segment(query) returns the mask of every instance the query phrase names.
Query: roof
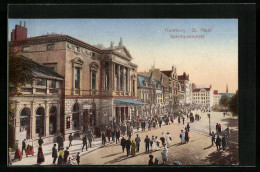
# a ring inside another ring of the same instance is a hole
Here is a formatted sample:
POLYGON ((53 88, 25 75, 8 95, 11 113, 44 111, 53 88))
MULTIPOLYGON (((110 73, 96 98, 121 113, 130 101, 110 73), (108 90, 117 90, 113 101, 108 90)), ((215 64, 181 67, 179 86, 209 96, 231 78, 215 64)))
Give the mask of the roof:
POLYGON ((122 105, 120 104, 127 105, 140 105, 147 104, 141 101, 139 101, 132 99, 116 98, 118 99, 114 99, 114 104, 117 105, 122 105))
POLYGON ((234 93, 219 93, 219 95, 229 97, 230 98, 234 95, 236 94, 234 93))
POLYGON ((171 72, 173 71, 170 70, 166 70, 168 71, 160 71, 168 77, 171 77, 171 72))
POLYGON ((146 79, 150 79, 149 78, 141 75, 137 75, 137 81, 138 87, 145 87, 144 82, 146 79))
POLYGON ((202 89, 205 89, 206 91, 210 91, 210 88, 196 88, 195 90, 194 88, 192 92, 198 92, 202 89))
POLYGON ((52 79, 59 80, 63 80, 64 78, 64 77, 55 72, 51 70, 50 69, 50 68, 43 66, 33 61, 26 57, 21 55, 21 57, 28 59, 32 64, 33 70, 32 68, 33 75, 34 77, 41 78, 52 79))

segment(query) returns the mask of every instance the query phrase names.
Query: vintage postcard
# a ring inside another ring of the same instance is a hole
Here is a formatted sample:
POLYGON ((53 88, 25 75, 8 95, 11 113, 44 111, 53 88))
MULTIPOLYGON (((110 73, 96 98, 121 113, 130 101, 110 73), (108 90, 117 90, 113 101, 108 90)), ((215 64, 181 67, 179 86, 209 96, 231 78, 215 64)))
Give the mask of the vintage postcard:
POLYGON ((87 165, 142 165, 146 166, 229 165, 239 165, 238 118, 238 20, 234 18, 224 19, 27 19, 10 19, 8 21, 9 76, 8 151, 8 166, 61 166, 72 165, 76 166, 87 165))

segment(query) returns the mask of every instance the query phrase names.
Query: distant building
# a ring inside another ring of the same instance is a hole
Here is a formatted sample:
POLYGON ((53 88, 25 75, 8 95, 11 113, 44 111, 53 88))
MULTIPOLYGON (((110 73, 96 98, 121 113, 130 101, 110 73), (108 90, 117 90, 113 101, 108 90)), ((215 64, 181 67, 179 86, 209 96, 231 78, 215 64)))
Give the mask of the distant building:
POLYGON ((213 107, 215 105, 219 105, 219 100, 220 102, 221 95, 219 95, 218 90, 214 90, 213 95, 213 107))
POLYGON ((191 104, 192 102, 192 86, 189 80, 189 74, 187 75, 184 71, 183 75, 178 76, 178 82, 180 83, 182 94, 181 92, 180 98, 180 102, 183 102, 185 104, 191 104))
POLYGON ((195 104, 211 107, 213 106, 213 90, 211 85, 208 87, 197 87, 192 91, 193 97, 192 95, 193 99, 193 103, 195 104))

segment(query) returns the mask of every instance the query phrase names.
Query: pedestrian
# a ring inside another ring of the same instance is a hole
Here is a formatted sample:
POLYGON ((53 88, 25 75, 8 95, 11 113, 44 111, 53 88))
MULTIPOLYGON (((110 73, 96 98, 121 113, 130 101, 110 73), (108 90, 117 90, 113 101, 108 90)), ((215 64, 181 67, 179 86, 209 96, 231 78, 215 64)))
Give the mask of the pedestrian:
POLYGON ((216 133, 218 133, 219 129, 218 128, 219 126, 217 122, 216 127, 216 133))
POLYGON ((181 142, 181 143, 185 143, 185 136, 183 131, 182 129, 180 134, 181 142))
POLYGON ((108 139, 109 143, 110 142, 111 132, 111 128, 108 126, 107 128, 106 135, 108 139))
POLYGON ((44 154, 43 153, 42 146, 39 146, 38 149, 37 159, 37 163, 40 164, 45 161, 44 154))
POLYGON ((167 146, 168 148, 171 147, 172 143, 172 138, 169 132, 167 132, 166 136, 167 146))
POLYGON ((11 166, 12 164, 12 154, 11 153, 12 149, 10 148, 7 150, 9 151, 8 154, 8 165, 11 166))
POLYGON ((157 136, 155 136, 155 142, 156 142, 155 146, 155 150, 158 151, 160 148, 159 149, 160 143, 157 136))
POLYGON ((34 151, 32 146, 28 144, 26 150, 26 158, 29 154, 30 155, 34 156, 34 151))
POLYGON ((221 137, 220 139, 219 135, 217 135, 216 144, 217 150, 220 150, 221 142, 221 137))
POLYGON ((59 153, 58 161, 58 165, 63 165, 64 159, 64 149, 65 148, 61 147, 59 153))
POLYGON ((22 157, 23 155, 23 151, 26 151, 26 141, 25 143, 26 139, 25 138, 22 142, 22 157))
POLYGON ((86 135, 85 135, 82 140, 83 142, 82 151, 82 153, 85 145, 86 147, 86 152, 87 150, 87 140, 86 135))
POLYGON ((116 131, 116 145, 117 143, 118 141, 119 143, 120 134, 120 130, 118 128, 116 131))
POLYGON ((180 115, 178 118, 178 125, 180 122, 180 115))
POLYGON ((76 156, 76 160, 78 165, 80 164, 80 152, 78 152, 76 156))
POLYGON ((159 158, 157 157, 156 156, 155 161, 153 165, 157 165, 155 166, 159 165, 159 158))
POLYGON ((42 146, 43 142, 44 143, 42 138, 40 137, 38 141, 39 147, 42 146))
POLYGON ((121 144, 123 152, 124 154, 124 150, 126 146, 126 139, 125 141, 124 137, 122 137, 121 142, 121 144))
POLYGON ((226 142, 225 134, 222 138, 222 146, 223 152, 225 150, 226 142))
POLYGON ((69 147, 73 145, 72 144, 73 137, 71 132, 68 138, 69 138, 69 147))
POLYGON ((154 137, 153 135, 151 140, 150 138, 150 148, 152 149, 154 137))
POLYGON ((190 127, 188 122, 187 127, 188 133, 190 131, 190 127))
POLYGON ((162 119, 160 117, 159 124, 160 129, 162 124, 162 119))
POLYGON ((57 154, 56 144, 55 143, 52 149, 53 165, 54 165, 56 161, 58 155, 57 154))
POLYGON ((185 131, 185 143, 188 143, 189 141, 189 132, 187 131, 185 131))
POLYGON ((163 131, 162 133, 162 137, 160 139, 162 143, 162 145, 165 144, 165 135, 163 131))
POLYGON ((149 140, 148 135, 146 135, 146 137, 144 141, 145 143, 146 152, 149 152, 149 148, 150 138, 149 140))
POLYGON ((183 123, 184 125, 185 118, 183 116, 183 123))
POLYGON ((112 141, 115 142, 115 130, 113 128, 111 133, 112 139, 112 141))
POLYGON ((102 145, 105 146, 106 141, 106 137, 104 132, 103 131, 101 135, 102 139, 102 145))
POLYGON ((136 152, 136 144, 135 140, 132 140, 131 145, 131 155, 134 156, 135 156, 136 152))
POLYGON ((89 147, 92 147, 92 142, 94 139, 94 137, 91 131, 89 131, 87 135, 87 136, 89 143, 89 147))
POLYGON ((212 140, 212 147, 214 142, 215 144, 215 135, 213 131, 212 132, 211 136, 212 140))
POLYGON ((68 146, 64 152, 64 164, 67 164, 68 159, 69 155, 69 148, 68 146))
POLYGON ((149 120, 148 123, 148 130, 151 131, 151 127, 152 123, 151 125, 151 120, 149 120))
POLYGON ((22 154, 17 144, 16 148, 14 160, 18 159, 20 161, 22 158, 22 154))
POLYGON ((163 165, 166 165, 168 160, 167 149, 166 151, 165 147, 161 153, 162 155, 163 165))
POLYGON ((135 139, 136 145, 136 152, 140 153, 139 152, 139 149, 141 140, 138 134, 137 134, 135 139))
POLYGON ((126 143, 125 141, 126 145, 127 156, 127 158, 130 153, 130 149, 131 145, 130 136, 127 141, 126 139, 126 143))
POLYGON ((58 150, 59 152, 61 148, 62 146, 63 148, 63 144, 64 140, 60 132, 59 136, 57 136, 58 150))
POLYGON ((221 124, 219 124, 218 129, 219 133, 221 133, 221 124))
POLYGON ((150 165, 150 166, 154 165, 153 160, 153 155, 149 155, 149 158, 148 165, 150 165))

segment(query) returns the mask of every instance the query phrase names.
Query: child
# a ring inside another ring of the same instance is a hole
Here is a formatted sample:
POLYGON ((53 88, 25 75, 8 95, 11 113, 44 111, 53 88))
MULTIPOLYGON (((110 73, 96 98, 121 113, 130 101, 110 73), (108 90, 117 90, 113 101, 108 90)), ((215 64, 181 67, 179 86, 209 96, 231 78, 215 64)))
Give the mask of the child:
POLYGON ((162 154, 163 165, 166 165, 166 163, 168 160, 167 152, 166 148, 164 148, 161 154, 162 154))
POLYGON ((80 162, 80 153, 78 152, 76 156, 76 159, 78 166, 80 162))
POLYGON ((153 165, 154 164, 153 161, 153 155, 149 155, 149 159, 150 157, 148 164, 149 165, 153 165))
POLYGON ((159 165, 159 158, 155 158, 154 166, 155 165, 159 165))

